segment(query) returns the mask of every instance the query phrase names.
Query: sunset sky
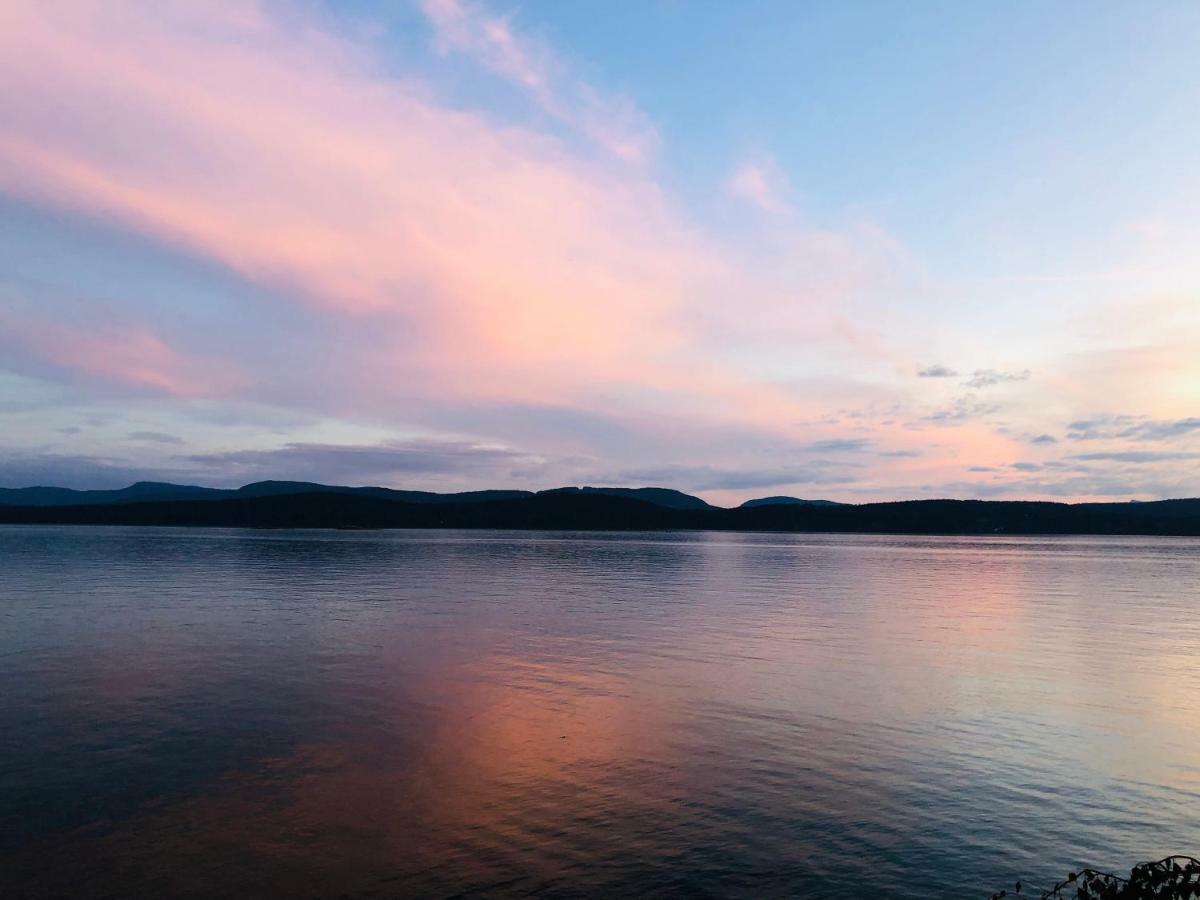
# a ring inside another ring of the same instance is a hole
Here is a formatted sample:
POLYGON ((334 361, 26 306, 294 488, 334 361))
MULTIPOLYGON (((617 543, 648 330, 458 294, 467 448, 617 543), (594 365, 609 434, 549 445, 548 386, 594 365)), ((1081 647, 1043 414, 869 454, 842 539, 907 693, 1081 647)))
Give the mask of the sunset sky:
POLYGON ((0 486, 116 487, 144 478, 230 487, 269 477, 442 490, 577 484, 666 485, 724 504, 774 493, 852 501, 929 497, 1139 499, 1200 495, 1200 7, 1196 2, 795 2, 359 0, 355 2, 5 0, 0 5, 0 486))

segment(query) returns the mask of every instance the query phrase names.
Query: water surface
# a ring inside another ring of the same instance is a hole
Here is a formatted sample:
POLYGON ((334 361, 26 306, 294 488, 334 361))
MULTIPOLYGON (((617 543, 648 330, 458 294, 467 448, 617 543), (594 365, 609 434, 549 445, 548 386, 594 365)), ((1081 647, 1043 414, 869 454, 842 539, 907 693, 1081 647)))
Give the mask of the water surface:
POLYGON ((1200 541, 1183 538, 975 538, 714 534, 567 534, 488 532, 287 532, 0 526, 0 897, 132 897, 653 896, 982 897, 1020 876, 1043 884, 1082 864, 1115 867, 1200 846, 1200 541))

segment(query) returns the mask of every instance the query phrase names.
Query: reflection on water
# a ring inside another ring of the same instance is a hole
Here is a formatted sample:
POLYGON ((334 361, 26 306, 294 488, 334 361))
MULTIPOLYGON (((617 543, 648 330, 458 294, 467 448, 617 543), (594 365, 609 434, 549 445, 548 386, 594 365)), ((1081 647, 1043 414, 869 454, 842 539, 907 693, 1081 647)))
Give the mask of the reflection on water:
POLYGON ((972 897, 1023 876, 1046 880, 1086 863, 1115 867, 1200 846, 1200 541, 1189 539, 1008 539, 694 534, 616 535, 461 532, 340 533, 0 527, 0 895, 28 897, 222 897, 611 895, 972 897))

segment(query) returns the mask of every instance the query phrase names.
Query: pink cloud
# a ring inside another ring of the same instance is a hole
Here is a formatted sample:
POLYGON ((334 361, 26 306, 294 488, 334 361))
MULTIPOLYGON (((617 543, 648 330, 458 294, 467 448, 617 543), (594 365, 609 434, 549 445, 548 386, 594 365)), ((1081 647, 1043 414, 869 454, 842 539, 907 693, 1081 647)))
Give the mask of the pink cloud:
POLYGON ((568 403, 607 383, 619 392, 649 384, 715 416, 779 418, 796 400, 696 356, 689 318, 738 280, 722 256, 677 215, 652 179, 573 156, 555 139, 435 104, 424 87, 376 75, 367 50, 319 31, 311 22, 273 21, 251 7, 232 17, 203 4, 168 3, 154 18, 141 15, 139 5, 77 3, 70 8, 18 2, 5 6, 0 41, 0 190, 124 225, 212 259, 322 309, 377 320, 378 328, 395 331, 401 367, 437 373, 439 389, 451 395, 568 403))
POLYGON ((90 377, 165 393, 182 398, 221 397, 230 395, 245 384, 245 377, 238 368, 226 360, 181 351, 150 330, 137 326, 108 325, 96 328, 75 327, 35 317, 0 314, 0 332, 24 350, 60 368, 82 373, 90 377))
POLYGON ((726 183, 726 190, 732 196, 759 208, 764 211, 775 214, 785 214, 791 212, 791 207, 785 198, 788 190, 785 176, 776 164, 769 160, 744 161, 733 173, 726 183))
MULTIPOLYGON (((874 390, 866 377, 826 378, 818 391, 767 374, 759 365, 759 341, 793 357, 832 359, 838 372, 863 364, 887 368, 895 361, 863 326, 849 326, 841 303, 873 278, 878 234, 807 231, 788 220, 764 249, 720 243, 687 220, 645 168, 624 164, 653 148, 638 114, 627 121, 617 101, 573 77, 553 55, 480 7, 451 0, 428 0, 424 8, 448 52, 463 53, 527 91, 544 112, 614 152, 597 158, 545 133, 439 103, 429 85, 385 73, 370 48, 331 32, 318 18, 268 5, 167 2, 148 15, 140 3, 80 1, 66 6, 13 0, 0 7, 0 192, 121 227, 220 264, 341 324, 338 334, 370 334, 360 345, 330 347, 340 366, 323 367, 318 376, 344 382, 346 394, 378 396, 375 408, 401 415, 396 398, 418 395, 425 403, 502 403, 579 409, 622 422, 701 459, 719 432, 782 442, 837 436, 838 427, 811 427, 841 390, 874 390)), ((108 378, 192 397, 210 390, 211 362, 173 348, 147 328, 86 334, 67 331, 25 342, 54 363, 108 378)), ((782 175, 762 168, 737 174, 730 187, 764 208, 786 209, 782 175)))

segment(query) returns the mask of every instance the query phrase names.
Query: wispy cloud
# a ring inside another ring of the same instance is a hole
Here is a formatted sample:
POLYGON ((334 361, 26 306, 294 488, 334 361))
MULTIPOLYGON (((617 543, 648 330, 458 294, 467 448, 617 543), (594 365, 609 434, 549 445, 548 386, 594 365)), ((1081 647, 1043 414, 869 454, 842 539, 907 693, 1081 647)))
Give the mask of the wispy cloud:
POLYGON ((691 466, 683 465, 623 470, 610 480, 623 484, 643 484, 672 487, 685 490, 735 490, 773 488, 790 485, 843 485, 853 481, 857 477, 825 464, 747 470, 700 465, 691 466))
POLYGON ((659 135, 649 120, 629 97, 604 90, 573 74, 571 66, 546 43, 521 33, 515 28, 511 17, 498 15, 481 3, 470 0, 421 0, 420 6, 434 30, 436 47, 442 52, 463 54, 488 70, 506 79, 528 95, 543 112, 571 127, 615 156, 630 162, 645 162, 653 156, 660 143, 659 135))
MULTIPOLYGON (((52 450, 95 398, 124 405, 104 426, 71 436, 71 446, 158 463, 176 448, 150 433, 202 436, 236 457, 175 461, 210 479, 222 464, 248 472, 290 465, 322 481, 377 465, 398 475, 423 458, 434 478, 487 479, 550 465, 555 473, 636 472, 649 460, 677 461, 715 491, 760 481, 833 483, 882 496, 942 483, 976 462, 1011 478, 1008 460, 1049 454, 1054 421, 1074 419, 1073 440, 1185 442, 1194 435, 1195 304, 1181 292, 1168 324, 1137 325, 1156 304, 1126 303, 1120 324, 1087 322, 1098 349, 1055 362, 1036 339, 1019 346, 1046 386, 1049 413, 1002 403, 1028 372, 962 368, 962 361, 1014 360, 1005 334, 976 334, 971 304, 944 318, 932 344, 929 318, 957 290, 866 217, 829 206, 793 216, 787 172, 767 155, 753 155, 704 184, 653 165, 658 132, 637 106, 547 41, 533 20, 470 0, 423 0, 438 59, 389 53, 316 3, 142 4, 127 2, 10 0, 0 4, 0 192, 9 203, 136 257, 172 268, 180 283, 127 298, 106 279, 80 278, 86 297, 14 304, 14 284, 0 283, 0 365, 31 382, 0 383, 0 410, 11 435, 38 434, 52 450), (276 416, 253 440, 225 440, 213 423, 234 406, 276 416), (722 189, 766 214, 730 227, 698 207, 722 189), (471 435, 471 450, 382 447, 379 434, 471 435), (1151 413, 1121 421, 1087 416, 1099 397, 1109 407, 1151 413), (221 288, 200 299, 183 284, 200 272, 221 288), (912 362, 946 357, 936 347, 951 347, 960 367, 912 362), (1104 338, 1132 334, 1119 353, 1104 338)), ((1188 460, 1107 463, 1146 474, 1137 484, 1184 484, 1188 460)), ((1124 453, 1143 445, 1097 444, 1096 449, 1124 453)))
MULTIPOLYGON (((276 447, 193 454, 162 455, 139 464, 114 456, 45 452, 0 454, 0 487, 51 485, 80 488, 119 488, 140 480, 157 480, 227 487, 265 479, 299 480, 351 484, 411 485, 416 477, 426 486, 430 477, 476 474, 499 484, 538 473, 546 462, 539 457, 512 448, 466 441, 417 439, 359 445, 291 443, 276 447)), ((154 441, 171 446, 176 441, 154 441)))
POLYGON ((1200 459, 1200 453, 1190 452, 1119 451, 1118 451, 1079 454, 1071 455, 1069 459, 1084 461, 1108 461, 1132 463, 1154 463, 1158 462, 1200 459))
POLYGON ((511 448, 469 442, 422 439, 390 442, 373 445, 343 445, 308 443, 291 443, 275 449, 240 450, 186 456, 185 461, 192 466, 221 476, 225 480, 253 480, 257 478, 276 478, 305 480, 336 479, 357 482, 376 479, 389 483, 404 475, 451 474, 483 471, 502 478, 512 467, 527 467, 542 460, 511 448))
MULTIPOLYGON (((667 199, 660 185, 641 169, 603 165, 537 130, 496 124, 490 116, 439 106, 419 83, 381 75, 369 48, 316 28, 299 13, 277 20, 268 6, 239 17, 207 5, 166 7, 150 18, 133 5, 94 6, 92 14, 18 0, 5 5, 0 33, 0 81, 38 85, 38 91, 0 94, 0 191, 43 206, 91 216, 226 267, 341 323, 360 344, 337 379, 348 404, 378 395, 377 407, 395 408, 395 393, 421 390, 441 401, 593 405, 600 396, 651 398, 641 387, 652 384, 663 408, 780 431, 805 411, 796 394, 741 373, 713 350, 695 322, 728 318, 726 298, 735 285, 761 313, 783 289, 710 242, 667 199), (43 114, 48 97, 57 111, 52 121, 43 114)), ((429 8, 441 21, 497 48, 494 64, 535 85, 549 79, 522 55, 525 42, 478 7, 443 2, 429 8)), ((78 358, 181 394, 207 390, 210 365, 188 379, 147 329, 127 361, 89 351, 78 358)), ((786 285, 787 308, 801 323, 822 314, 801 279, 786 285)), ((851 243, 832 241, 838 250, 822 264, 853 273, 860 264, 851 243)), ((311 397, 330 392, 328 385, 305 385, 311 397)))
POLYGON ((1200 431, 1200 417, 1190 417, 1182 419, 1144 422, 1134 427, 1131 431, 1131 435, 1135 440, 1144 441, 1163 441, 1186 436, 1200 431))
POLYGON ((229 361, 178 349, 161 336, 142 325, 111 322, 89 327, 60 323, 38 315, 0 312, 0 346, 9 345, 11 353, 30 354, 62 370, 182 398, 227 396, 245 383, 245 377, 238 367, 229 361))
POLYGON ((186 443, 178 436, 162 432, 147 430, 129 432, 126 436, 129 440, 159 444, 182 445, 186 443))
POLYGON ((1123 415, 1115 416, 1097 416, 1087 419, 1076 420, 1067 424, 1068 439, 1077 441, 1106 439, 1115 438, 1124 434, 1138 421, 1135 417, 1123 415))
POLYGON ((935 411, 923 417, 923 421, 946 424, 957 424, 995 414, 1002 408, 998 404, 981 401, 974 395, 966 395, 961 397, 957 397, 950 406, 935 411))
POLYGON ((1139 441, 1167 441, 1185 437, 1200 431, 1200 416, 1176 419, 1153 419, 1128 415, 1107 415, 1073 421, 1068 424, 1068 438, 1076 441, 1125 439, 1139 441))
POLYGON ((990 387, 1004 383, 1026 381, 1031 377, 1031 370, 1026 370, 1015 372, 1000 371, 992 369, 983 369, 974 371, 969 379, 963 383, 964 386, 976 389, 980 389, 990 387))
POLYGON ((730 176, 726 183, 726 190, 732 196, 756 207, 763 211, 774 214, 785 214, 792 210, 787 198, 788 188, 786 177, 776 163, 769 159, 761 158, 742 162, 730 176))
POLYGON ((39 452, 35 453, 8 451, 0 455, 0 487, 17 488, 37 486, 52 486, 79 489, 113 489, 125 487, 139 480, 175 480, 181 473, 177 471, 159 469, 145 463, 135 464, 98 455, 39 452))
POLYGON ((812 452, 823 453, 838 453, 847 452, 854 453, 863 451, 869 448, 873 443, 871 439, 863 438, 836 438, 815 441, 806 445, 805 449, 812 452))
POLYGON ((953 369, 939 364, 935 364, 919 370, 916 375, 921 378, 946 378, 957 377, 959 373, 953 369))

